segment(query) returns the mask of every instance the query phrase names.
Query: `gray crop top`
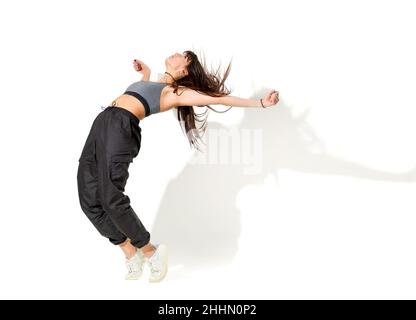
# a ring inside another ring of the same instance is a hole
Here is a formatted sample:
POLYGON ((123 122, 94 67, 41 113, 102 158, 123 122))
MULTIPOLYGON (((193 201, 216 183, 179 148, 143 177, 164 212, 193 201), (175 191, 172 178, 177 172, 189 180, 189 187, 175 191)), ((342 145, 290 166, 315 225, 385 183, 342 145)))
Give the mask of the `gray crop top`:
POLYGON ((145 108, 145 117, 160 112, 160 99, 161 93, 163 89, 167 84, 167 83, 147 81, 140 80, 131 84, 124 93, 125 94, 131 95, 141 101, 145 108))

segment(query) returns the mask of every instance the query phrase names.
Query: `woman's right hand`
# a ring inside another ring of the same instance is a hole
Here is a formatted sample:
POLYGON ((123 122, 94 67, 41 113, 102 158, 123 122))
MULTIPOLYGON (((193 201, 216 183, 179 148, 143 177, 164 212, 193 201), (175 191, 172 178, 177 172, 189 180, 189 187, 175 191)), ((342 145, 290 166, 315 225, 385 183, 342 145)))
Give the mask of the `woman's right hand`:
POLYGON ((140 72, 145 75, 148 74, 150 74, 150 68, 143 62, 137 59, 134 59, 133 62, 133 66, 135 70, 135 71, 140 72))
POLYGON ((269 107, 274 105, 278 103, 279 99, 279 92, 275 90, 271 90, 263 99, 262 97, 262 100, 264 107, 269 107))

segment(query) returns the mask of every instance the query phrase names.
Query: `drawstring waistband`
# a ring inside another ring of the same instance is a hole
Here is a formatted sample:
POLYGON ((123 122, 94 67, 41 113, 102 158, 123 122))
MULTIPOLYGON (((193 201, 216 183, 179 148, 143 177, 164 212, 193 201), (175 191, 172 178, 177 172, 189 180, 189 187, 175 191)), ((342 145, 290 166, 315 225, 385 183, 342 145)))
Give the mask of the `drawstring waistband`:
POLYGON ((127 116, 133 121, 135 125, 139 125, 140 121, 140 120, 138 117, 128 110, 114 105, 115 106, 106 106, 108 107, 101 106, 101 109, 105 111, 108 110, 115 110, 118 112, 124 113, 127 116))

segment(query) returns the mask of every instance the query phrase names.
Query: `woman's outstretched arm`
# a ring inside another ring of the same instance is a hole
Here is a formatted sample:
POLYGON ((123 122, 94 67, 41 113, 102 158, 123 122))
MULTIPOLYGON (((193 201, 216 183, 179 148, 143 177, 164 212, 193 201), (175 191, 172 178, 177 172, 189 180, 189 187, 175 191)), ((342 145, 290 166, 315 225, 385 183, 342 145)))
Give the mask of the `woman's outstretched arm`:
POLYGON ((219 99, 221 105, 236 107, 261 107, 260 99, 248 99, 235 96, 227 95, 229 96, 220 97, 219 99))
MULTIPOLYGON (((234 107, 262 107, 260 99, 248 99, 235 96, 231 96, 213 97, 203 94, 191 89, 187 89, 180 95, 176 97, 175 106, 198 106, 218 104, 223 105, 234 107)), ((279 100, 277 91, 271 90, 262 100, 264 107, 268 107, 276 104, 279 100)))

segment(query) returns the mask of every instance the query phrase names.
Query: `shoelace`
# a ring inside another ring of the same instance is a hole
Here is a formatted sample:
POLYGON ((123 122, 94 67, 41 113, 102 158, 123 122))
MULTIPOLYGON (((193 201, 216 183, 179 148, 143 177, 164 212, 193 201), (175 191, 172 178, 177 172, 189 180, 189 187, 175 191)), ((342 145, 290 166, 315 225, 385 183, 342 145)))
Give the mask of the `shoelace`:
POLYGON ((136 272, 137 271, 133 264, 127 264, 128 271, 129 273, 136 272))
POLYGON ((160 265, 161 263, 159 259, 158 260, 158 256, 155 256, 148 260, 149 261, 150 269, 152 273, 160 274, 161 272, 161 268, 162 266, 160 265))
POLYGON ((129 261, 129 260, 126 261, 126 265, 128 269, 129 274, 130 273, 139 271, 139 263, 141 262, 137 260, 139 259, 134 258, 133 259, 129 261))

